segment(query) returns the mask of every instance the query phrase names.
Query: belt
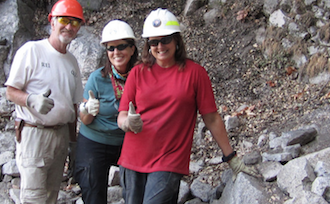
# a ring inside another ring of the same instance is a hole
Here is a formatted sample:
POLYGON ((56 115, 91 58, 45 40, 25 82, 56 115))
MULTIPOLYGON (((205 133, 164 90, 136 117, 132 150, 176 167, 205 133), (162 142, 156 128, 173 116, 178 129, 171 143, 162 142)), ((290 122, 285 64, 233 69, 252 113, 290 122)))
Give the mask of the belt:
POLYGON ((64 125, 59 125, 49 126, 37 125, 29 124, 25 122, 24 125, 26 127, 33 127, 43 129, 58 129, 62 127, 64 125))

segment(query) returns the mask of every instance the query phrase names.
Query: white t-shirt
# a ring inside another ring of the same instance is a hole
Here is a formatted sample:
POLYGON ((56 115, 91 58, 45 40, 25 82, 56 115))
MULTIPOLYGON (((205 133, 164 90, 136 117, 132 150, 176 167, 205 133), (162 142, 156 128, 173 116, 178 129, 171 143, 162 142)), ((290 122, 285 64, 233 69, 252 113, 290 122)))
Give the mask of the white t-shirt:
POLYGON ((44 115, 39 113, 32 108, 24 107, 16 105, 16 109, 17 117, 23 119, 27 122, 35 124, 46 125, 54 125, 65 124, 69 122, 74 122, 75 118, 75 111, 73 105, 82 101, 83 97, 83 90, 80 70, 76 58, 69 52, 63 54, 54 49, 49 42, 47 38, 43 40, 26 42, 17 52, 13 61, 8 79, 5 84, 7 86, 11 86, 29 93, 42 94, 51 88, 51 93, 49 97, 54 100, 54 107, 48 114, 44 115))

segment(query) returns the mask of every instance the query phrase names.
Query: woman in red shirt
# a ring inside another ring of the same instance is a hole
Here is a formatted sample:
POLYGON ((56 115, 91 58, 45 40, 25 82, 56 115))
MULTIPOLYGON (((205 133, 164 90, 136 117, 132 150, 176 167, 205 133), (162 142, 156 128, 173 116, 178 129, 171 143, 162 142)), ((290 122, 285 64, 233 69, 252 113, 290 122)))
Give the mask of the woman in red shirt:
POLYGON ((142 37, 147 39, 142 52, 142 63, 133 68, 127 80, 119 109, 118 124, 126 133, 121 155, 119 161, 122 185, 124 189, 124 202, 130 204, 151 203, 177 203, 180 181, 183 175, 189 174, 189 163, 194 131, 198 111, 202 116, 203 120, 217 142, 224 155, 224 161, 228 161, 235 174, 241 171, 254 175, 257 173, 244 165, 230 146, 229 141, 221 116, 218 114, 210 81, 206 71, 203 67, 186 57, 186 50, 181 36, 179 23, 174 15, 167 10, 160 8, 151 12, 144 22, 142 37))

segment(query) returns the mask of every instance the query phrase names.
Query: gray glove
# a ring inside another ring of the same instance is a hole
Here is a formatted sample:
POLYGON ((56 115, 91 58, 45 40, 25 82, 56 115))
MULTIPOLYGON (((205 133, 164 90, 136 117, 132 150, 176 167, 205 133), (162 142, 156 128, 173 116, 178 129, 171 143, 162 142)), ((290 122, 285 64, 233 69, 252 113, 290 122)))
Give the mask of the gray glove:
POLYGON ((143 122, 140 116, 140 114, 137 114, 135 110, 134 106, 132 102, 130 102, 129 105, 128 117, 126 119, 123 123, 121 129, 123 129, 125 132, 130 131, 135 132, 133 133, 138 133, 142 131, 143 122))
POLYGON ((89 114, 96 116, 99 112, 99 100, 95 98, 94 94, 91 89, 87 92, 89 93, 89 98, 87 102, 80 104, 79 111, 86 115, 89 114))
POLYGON ((54 100, 47 97, 51 94, 51 90, 49 88, 46 93, 42 94, 35 94, 33 93, 28 95, 27 100, 27 104, 26 102, 27 107, 33 108, 34 109, 38 112, 42 114, 46 114, 51 111, 51 110, 54 106, 54 100))
POLYGON ((260 176, 257 170, 251 167, 246 166, 243 162, 241 162, 243 161, 236 156, 235 156, 229 161, 228 162, 229 165, 233 171, 233 180, 234 182, 236 178, 238 174, 238 173, 243 172, 255 177, 260 177, 260 176))

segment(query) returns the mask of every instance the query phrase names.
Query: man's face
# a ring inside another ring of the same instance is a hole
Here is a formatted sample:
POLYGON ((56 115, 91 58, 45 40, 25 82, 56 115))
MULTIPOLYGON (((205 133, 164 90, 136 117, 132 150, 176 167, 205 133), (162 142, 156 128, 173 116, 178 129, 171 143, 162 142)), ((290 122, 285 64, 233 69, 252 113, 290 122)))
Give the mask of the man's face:
POLYGON ((78 31, 79 31, 81 24, 81 20, 76 18, 70 17, 55 17, 52 21, 51 25, 52 27, 52 35, 56 35, 61 42, 65 44, 69 44, 76 36, 78 31))

